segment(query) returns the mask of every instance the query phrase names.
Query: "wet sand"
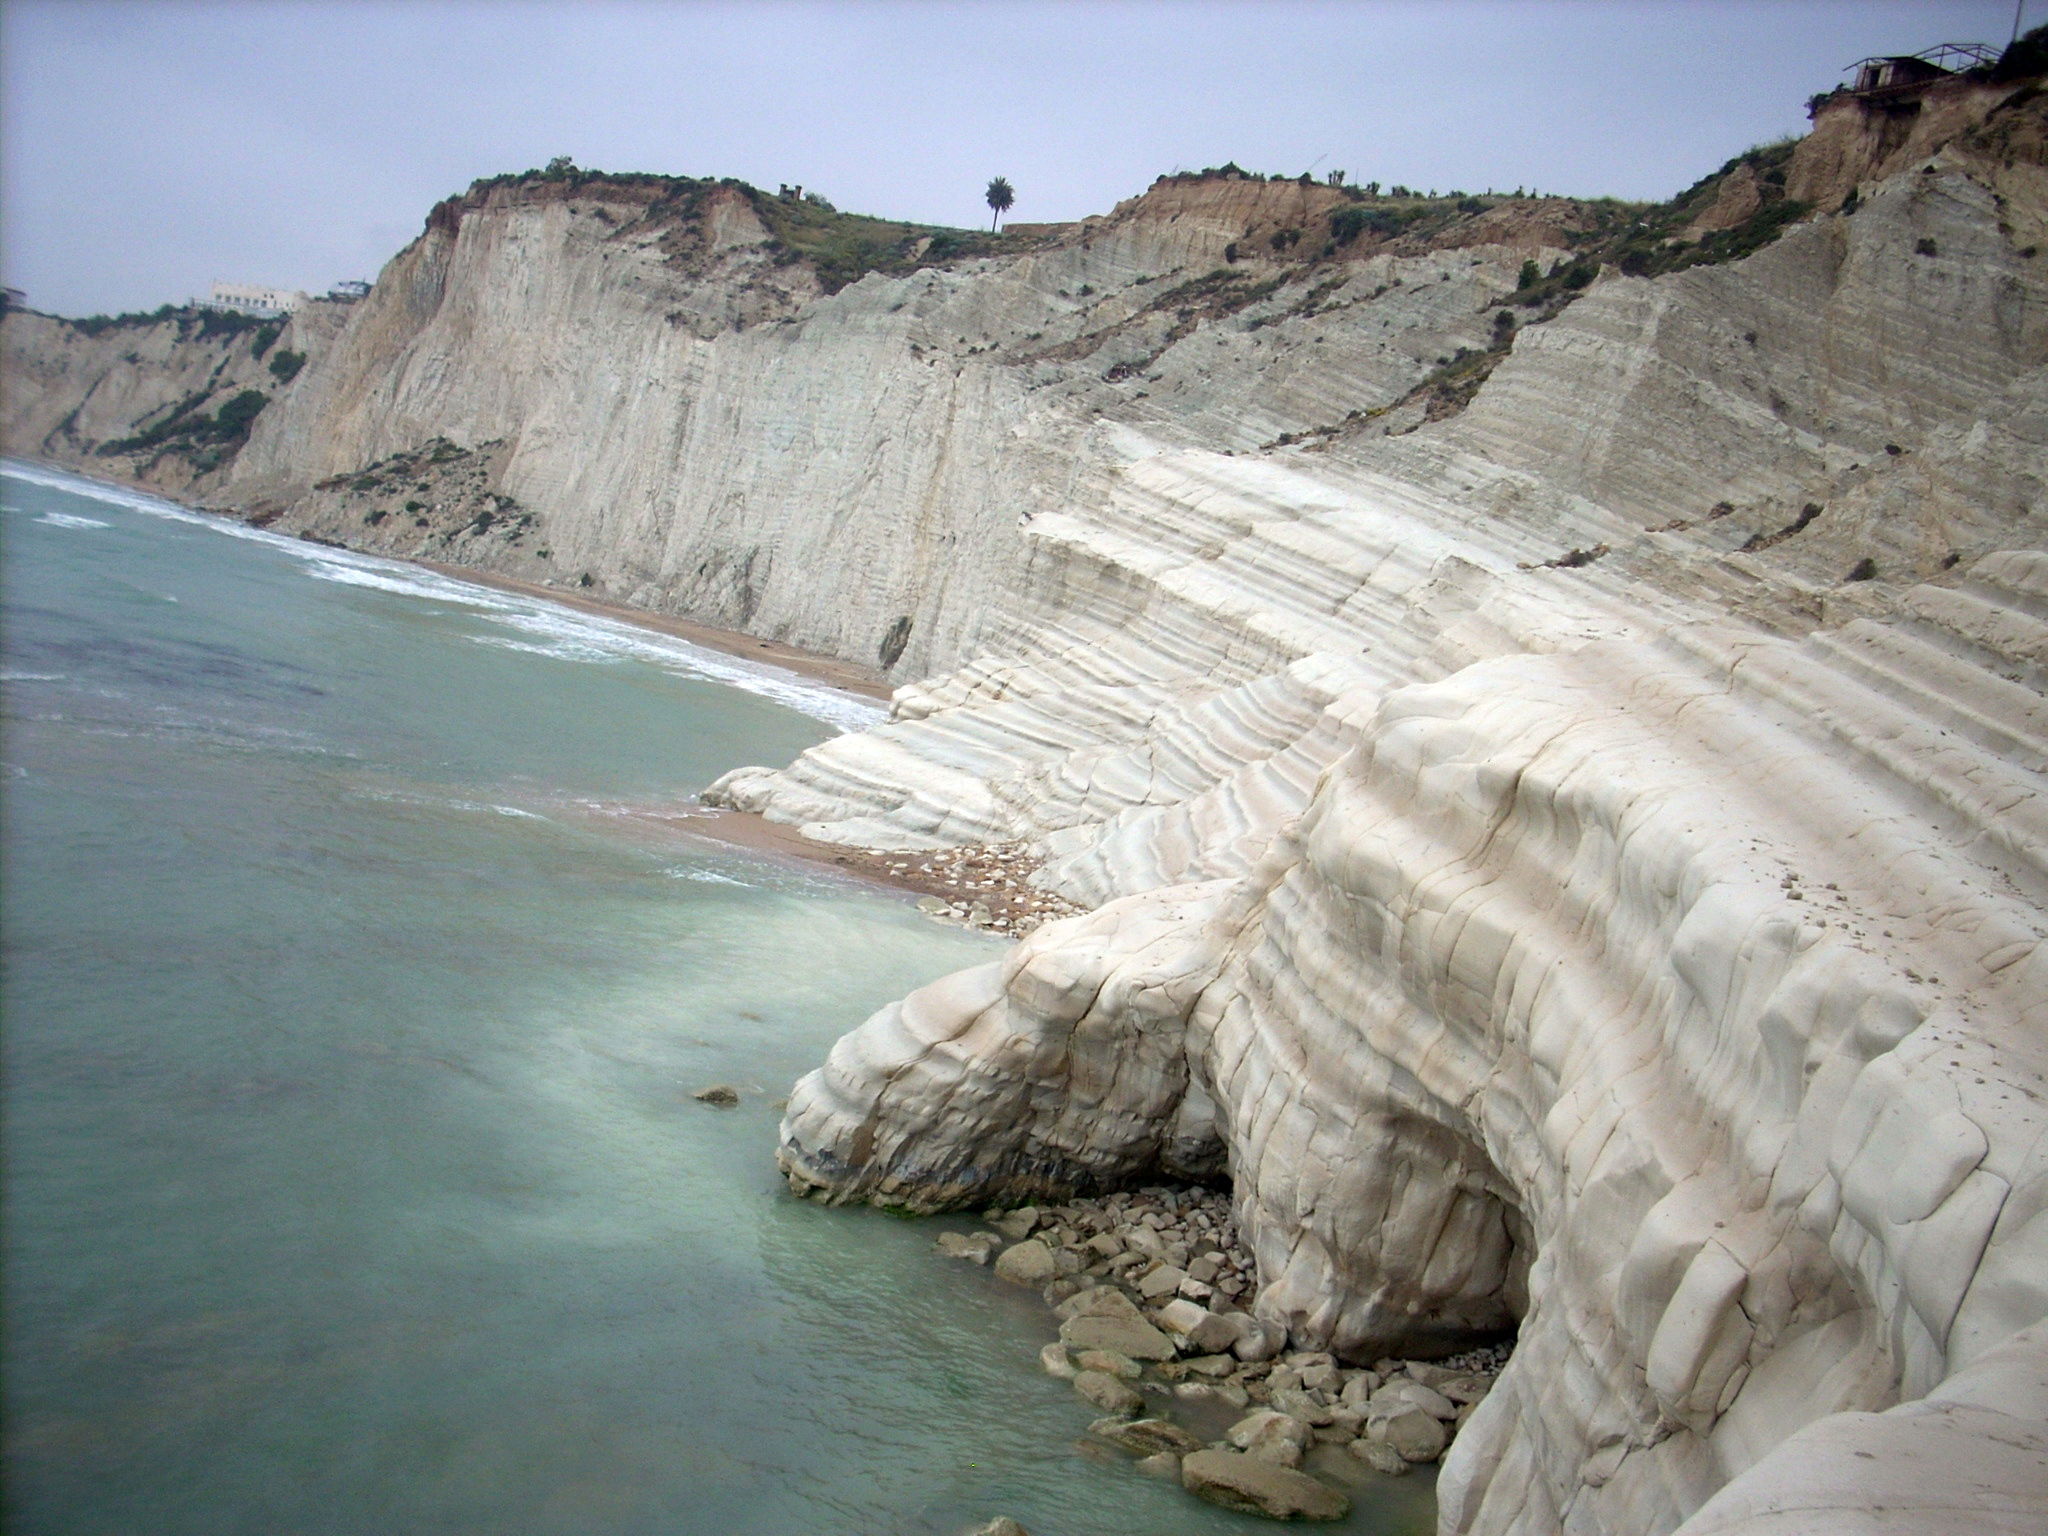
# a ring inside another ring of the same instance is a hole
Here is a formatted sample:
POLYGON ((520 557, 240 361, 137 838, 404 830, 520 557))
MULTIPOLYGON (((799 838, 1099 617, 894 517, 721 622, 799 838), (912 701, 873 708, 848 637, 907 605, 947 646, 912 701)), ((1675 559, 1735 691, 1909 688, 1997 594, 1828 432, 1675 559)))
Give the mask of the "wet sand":
POLYGON ((789 825, 771 822, 755 813, 705 807, 655 818, 678 830, 773 857, 832 868, 835 872, 886 888, 970 907, 977 903, 988 909, 989 921, 973 925, 998 933, 1026 933, 1040 921, 1082 910, 1060 898, 1033 888, 1026 882, 1036 863, 1020 845, 981 845, 892 853, 815 841, 789 825))

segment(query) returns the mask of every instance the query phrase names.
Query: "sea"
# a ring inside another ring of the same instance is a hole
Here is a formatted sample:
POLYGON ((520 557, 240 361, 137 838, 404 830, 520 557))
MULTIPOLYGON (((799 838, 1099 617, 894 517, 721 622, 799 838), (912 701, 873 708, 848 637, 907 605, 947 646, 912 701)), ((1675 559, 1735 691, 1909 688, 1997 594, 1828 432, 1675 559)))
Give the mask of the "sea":
MULTIPOLYGON (((1054 1321, 1038 1297, 931 1251, 936 1235, 974 1223, 822 1208, 793 1198, 773 1166, 781 1099, 842 1032, 914 986, 1001 955, 1000 941, 930 922, 902 894, 721 844, 694 828, 696 791, 732 766, 775 763, 881 716, 875 702, 663 634, 394 562, 277 535, 51 469, 0 465, 0 1154, 4 1523, 17 1536, 956 1536, 1008 1514, 1035 1536, 1217 1536, 1271 1529, 1143 1477, 1085 1437, 1091 1409, 1036 1365, 1054 1321), (733 1109, 692 1098, 715 1082, 739 1089, 733 1109)), ((1394 1534, 1432 1528, 1427 1477, 1379 1482, 1339 1530, 1394 1534)))

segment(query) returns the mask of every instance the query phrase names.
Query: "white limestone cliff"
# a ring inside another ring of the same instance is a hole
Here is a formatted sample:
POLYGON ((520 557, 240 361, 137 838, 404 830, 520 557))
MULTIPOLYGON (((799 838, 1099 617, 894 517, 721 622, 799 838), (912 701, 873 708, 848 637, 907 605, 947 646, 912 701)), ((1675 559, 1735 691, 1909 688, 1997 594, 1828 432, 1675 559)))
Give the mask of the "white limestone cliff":
POLYGON ((2048 576, 2041 479, 2048 466, 2048 295, 2029 246, 2047 203, 2040 172, 1953 147, 1863 189, 1857 212, 1805 226, 1745 263, 1651 281, 1611 280, 1520 344, 1463 416, 1407 438, 1352 438, 1247 460, 1179 447, 1135 456, 1102 501, 1036 529, 1019 609, 984 658, 899 694, 893 725, 818 748, 784 774, 734 774, 722 792, 829 838, 897 845, 1023 835, 1055 853, 1050 882, 1100 909, 1039 931, 1004 964, 928 987, 849 1036, 792 1097, 782 1159, 799 1188, 920 1207, 1040 1199, 1069 1188, 1226 1166, 1262 1284, 1257 1309, 1301 1344, 1372 1356, 1441 1347, 1518 1319, 1515 1361, 1450 1455, 1440 1493, 1446 1532, 2037 1530, 2048 1515, 2048 1341, 2048 731, 2048 576))
MULTIPOLYGON (((1903 136, 1836 101, 1780 172, 1814 213, 1747 259, 1642 278, 1607 270, 1557 316, 1526 326, 1466 406, 1440 361, 1490 347, 1525 258, 1561 265, 1594 209, 1509 201, 1423 240, 1289 246, 1345 201, 1335 189, 1232 178, 1167 180, 1112 214, 1005 254, 828 284, 774 246, 757 202, 730 187, 510 181, 446 203, 203 493, 290 529, 572 584, 881 665, 901 680, 890 724, 724 780, 715 795, 833 842, 892 848, 1020 839, 1044 856, 1043 881, 1094 911, 1040 929, 1001 961, 927 986, 850 1034, 792 1096, 781 1155, 792 1181, 825 1197, 940 1209, 1174 1175, 1228 1178, 1261 1281, 1257 1309, 1305 1346, 1421 1353, 1518 1325, 1515 1361, 1452 1450, 1440 1487, 1446 1532, 2034 1531, 2048 1505, 2041 1380, 2048 1371, 2048 974, 2048 554, 2048 133, 2039 84, 1958 87, 1903 136)), ((32 410, 7 401, 7 443, 63 458, 131 427, 115 409, 71 440, 49 431, 118 359, 53 366, 32 410)), ((1721 179, 1687 237, 1738 226, 1769 185, 1753 166, 1721 179)), ((0 331, 37 368, 71 342, 7 316, 0 331)))

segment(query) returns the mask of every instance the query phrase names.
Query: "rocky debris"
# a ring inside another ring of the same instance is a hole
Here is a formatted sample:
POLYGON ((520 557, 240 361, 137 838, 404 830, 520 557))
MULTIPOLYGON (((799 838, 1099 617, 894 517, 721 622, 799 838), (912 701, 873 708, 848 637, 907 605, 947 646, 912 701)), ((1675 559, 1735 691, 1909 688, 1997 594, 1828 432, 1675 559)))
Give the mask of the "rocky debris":
POLYGON ((1008 1517, 997 1517, 975 1531, 969 1536, 1029 1536, 1028 1531, 1017 1521, 1008 1517))
POLYGON ((698 1090, 691 1096, 697 1101, 719 1107, 731 1107, 739 1104, 739 1094, 735 1088, 727 1084, 716 1084, 698 1090))
POLYGON ((1204 1189, 1150 1188, 1096 1199, 982 1212, 983 1232, 942 1235, 939 1251, 986 1264, 1005 1280, 1038 1285, 1058 1321, 1059 1340, 1041 1349, 1040 1366, 1102 1411, 1082 1447, 1112 1445, 1132 1456, 1142 1474, 1178 1478, 1188 1490, 1232 1509, 1290 1519, 1338 1519, 1346 1500, 1310 1473, 1350 1482, 1366 1471, 1393 1477, 1439 1457, 1509 1359, 1510 1345, 1485 1346, 1434 1362, 1378 1359, 1369 1366, 1344 1362, 1327 1351, 1287 1351, 1284 1329, 1254 1316, 1256 1269, 1240 1243, 1227 1197, 1204 1189), (1213 1445, 1148 1405, 1162 1401, 1189 1411, 1239 1416, 1213 1445))
POLYGON ((1209 1448, 1184 1457, 1182 1464, 1182 1485, 1197 1496, 1231 1510, 1285 1520, 1337 1520, 1349 1512, 1349 1499, 1313 1477, 1241 1452, 1209 1448))
POLYGON ((1029 883, 1041 860, 1027 842, 1015 841, 926 850, 883 856, 883 867, 899 880, 934 892, 918 898, 917 909, 938 920, 1017 937, 1028 935, 1043 922, 1082 911, 1082 907, 1029 883))

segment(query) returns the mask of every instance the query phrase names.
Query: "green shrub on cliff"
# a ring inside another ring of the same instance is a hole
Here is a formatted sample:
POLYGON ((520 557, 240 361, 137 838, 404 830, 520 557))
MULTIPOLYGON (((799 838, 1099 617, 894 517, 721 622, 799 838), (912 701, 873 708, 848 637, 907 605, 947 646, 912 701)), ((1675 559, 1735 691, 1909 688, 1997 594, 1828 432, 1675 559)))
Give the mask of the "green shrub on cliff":
POLYGON ((158 421, 131 436, 102 444, 96 451, 103 457, 161 449, 193 453, 209 445, 221 445, 203 456, 204 464, 195 457, 195 468, 213 468, 245 440, 253 420, 269 404, 269 397, 257 390, 243 390, 234 396, 209 417, 198 409, 209 397, 203 392, 181 401, 158 421))

